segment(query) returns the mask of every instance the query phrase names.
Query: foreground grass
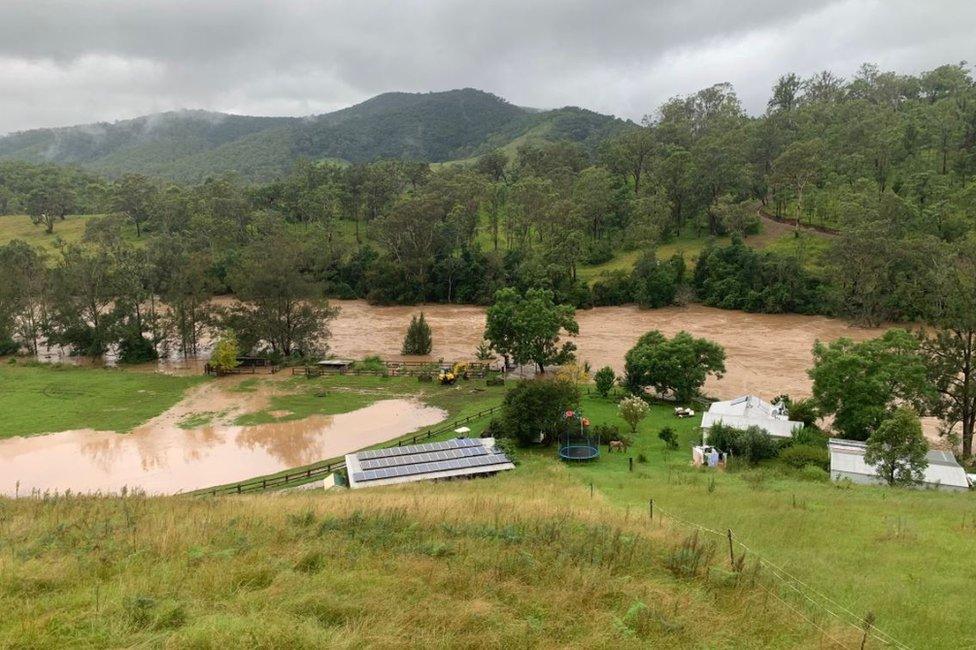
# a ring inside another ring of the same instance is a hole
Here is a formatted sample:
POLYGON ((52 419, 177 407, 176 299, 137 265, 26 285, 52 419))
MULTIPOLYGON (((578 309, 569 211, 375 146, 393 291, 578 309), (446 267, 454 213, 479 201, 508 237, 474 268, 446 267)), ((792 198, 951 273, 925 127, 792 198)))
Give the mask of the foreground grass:
POLYGON ((166 410, 181 398, 185 390, 206 379, 199 377, 177 377, 155 373, 131 372, 114 369, 95 369, 45 364, 2 364, 0 368, 0 438, 87 428, 106 431, 126 432, 166 410))
MULTIPOLYGON (((718 472, 691 468, 689 448, 698 435, 698 418, 678 420, 667 407, 658 406, 640 427, 635 444, 627 454, 604 454, 597 463, 570 467, 570 472, 584 485, 591 484, 611 502, 627 509, 645 511, 652 497, 657 508, 721 532, 730 528, 746 545, 860 616, 872 611, 877 617, 879 627, 910 646, 930 648, 976 646, 976 633, 972 626, 971 594, 976 572, 970 561, 976 551, 976 500, 971 493, 949 493, 838 485, 826 480, 803 480, 800 474, 771 466, 742 471, 718 472), (677 430, 681 438, 680 451, 667 452, 656 434, 665 424, 677 430), (634 472, 629 471, 628 456, 635 458, 634 472), (647 462, 635 462, 642 454, 647 462)), ((583 410, 595 423, 610 422, 626 429, 612 402, 595 396, 584 398, 583 410)), ((539 453, 547 463, 555 463, 552 450, 539 453)))
MULTIPOLYGON (((837 647, 766 592, 762 575, 735 578, 714 558, 692 573, 672 570, 680 537, 590 496, 560 465, 531 461, 523 468, 489 479, 334 493, 303 493, 210 499, 171 498, 0 500, 0 534, 5 551, 0 557, 0 647, 365 647, 673 647, 756 648, 837 647)), ((827 627, 828 634, 846 644, 857 643, 852 633, 827 627)))

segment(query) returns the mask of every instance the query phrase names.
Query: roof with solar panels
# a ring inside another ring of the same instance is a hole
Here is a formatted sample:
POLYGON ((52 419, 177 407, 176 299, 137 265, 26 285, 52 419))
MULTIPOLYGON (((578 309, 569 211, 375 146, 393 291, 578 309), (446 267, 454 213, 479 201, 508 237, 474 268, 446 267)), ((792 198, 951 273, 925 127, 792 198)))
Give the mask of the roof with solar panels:
POLYGON ((351 489, 418 481, 487 475, 514 468, 514 464, 495 444, 495 438, 457 438, 452 440, 363 451, 346 455, 346 465, 351 489))

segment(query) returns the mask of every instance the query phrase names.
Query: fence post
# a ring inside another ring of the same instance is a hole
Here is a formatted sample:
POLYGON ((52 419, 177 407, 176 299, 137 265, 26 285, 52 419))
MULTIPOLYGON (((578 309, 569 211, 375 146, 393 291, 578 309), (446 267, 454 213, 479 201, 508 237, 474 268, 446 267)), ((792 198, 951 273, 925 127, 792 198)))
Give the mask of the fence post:
POLYGON ((733 544, 733 533, 731 528, 727 529, 727 534, 729 549, 730 563, 733 568, 735 567, 735 562, 733 544))
POLYGON ((652 497, 650 500, 649 498, 649 518, 653 521, 654 501, 652 497))
POLYGON ((633 472, 633 457, 629 457, 629 471, 633 472))
POLYGON ((242 491, 242 487, 240 483, 238 484, 237 485, 237 492, 239 495, 242 491))

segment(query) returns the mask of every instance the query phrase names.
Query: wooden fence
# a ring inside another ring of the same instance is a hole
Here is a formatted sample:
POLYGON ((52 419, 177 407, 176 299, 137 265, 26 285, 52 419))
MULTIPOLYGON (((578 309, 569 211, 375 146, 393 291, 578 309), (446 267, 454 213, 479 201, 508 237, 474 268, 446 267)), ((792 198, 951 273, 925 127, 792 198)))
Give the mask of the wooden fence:
MULTIPOLYGON (((308 483, 313 479, 326 476, 345 467, 344 458, 323 461, 284 473, 244 481, 190 492, 191 495, 208 495, 212 496, 260 492, 308 483)), ((486 409, 481 410, 474 414, 457 419, 449 423, 398 440, 386 447, 393 447, 419 443, 440 435, 452 432, 459 427, 501 411, 501 404, 486 409)))

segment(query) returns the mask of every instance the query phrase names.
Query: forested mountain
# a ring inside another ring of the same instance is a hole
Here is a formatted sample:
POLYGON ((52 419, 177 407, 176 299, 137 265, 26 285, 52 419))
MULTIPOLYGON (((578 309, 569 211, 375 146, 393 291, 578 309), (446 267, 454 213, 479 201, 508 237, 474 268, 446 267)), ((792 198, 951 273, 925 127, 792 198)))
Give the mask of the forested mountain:
POLYGON ((307 118, 253 117, 198 111, 169 112, 116 122, 20 132, 0 138, 0 159, 73 164, 112 176, 135 172, 182 181, 200 180, 210 175, 235 173, 247 180, 267 180, 286 173, 297 158, 326 159, 356 163, 390 158, 434 162, 467 158, 516 141, 530 139, 575 141, 592 152, 599 142, 627 127, 624 121, 574 107, 541 112, 515 106, 498 97, 472 88, 432 93, 386 93, 346 109, 307 118))

